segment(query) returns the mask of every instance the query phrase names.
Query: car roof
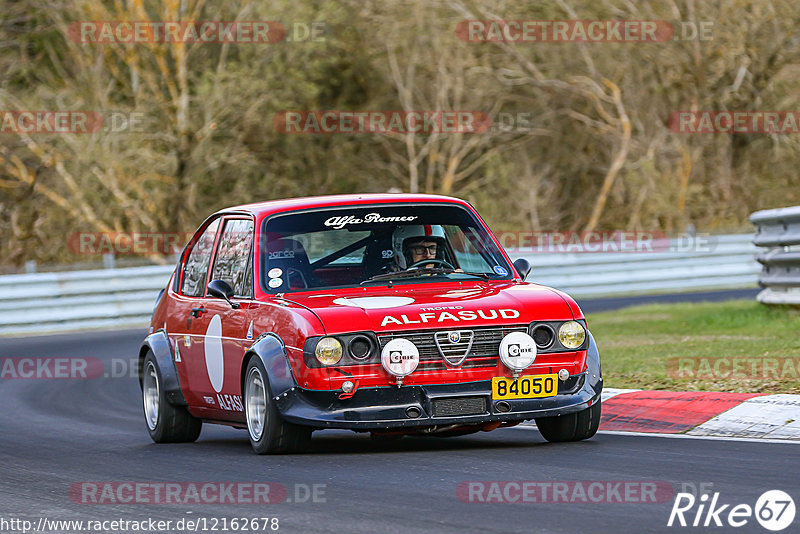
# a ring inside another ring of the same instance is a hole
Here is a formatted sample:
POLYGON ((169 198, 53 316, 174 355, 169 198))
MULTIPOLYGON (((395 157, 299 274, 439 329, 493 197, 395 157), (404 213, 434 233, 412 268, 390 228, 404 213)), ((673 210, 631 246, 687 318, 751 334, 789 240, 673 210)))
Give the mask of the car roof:
POLYGON ((466 201, 452 197, 439 195, 386 193, 384 194, 357 194, 318 196, 273 200, 230 207, 217 211, 218 214, 234 212, 240 213, 244 212, 252 214, 258 217, 280 212, 349 205, 391 203, 455 203, 463 205, 470 205, 466 201))

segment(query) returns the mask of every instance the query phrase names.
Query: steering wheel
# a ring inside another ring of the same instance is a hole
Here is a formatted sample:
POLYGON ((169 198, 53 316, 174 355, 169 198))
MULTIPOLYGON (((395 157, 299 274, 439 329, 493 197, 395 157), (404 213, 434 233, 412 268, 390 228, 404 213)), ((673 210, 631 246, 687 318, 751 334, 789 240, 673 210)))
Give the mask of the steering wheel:
POLYGON ((457 269, 453 265, 446 261, 441 259, 424 259, 426 260, 421 260, 409 266, 407 269, 420 268, 424 265, 432 264, 441 266, 442 267, 446 267, 451 269, 455 271, 457 269))

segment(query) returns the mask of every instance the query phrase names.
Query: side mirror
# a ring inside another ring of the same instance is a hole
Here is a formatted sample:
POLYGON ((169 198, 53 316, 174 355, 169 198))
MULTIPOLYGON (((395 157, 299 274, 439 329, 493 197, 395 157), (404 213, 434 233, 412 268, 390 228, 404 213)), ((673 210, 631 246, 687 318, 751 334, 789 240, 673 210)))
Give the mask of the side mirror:
POLYGON ((519 258, 513 262, 513 265, 521 277, 523 281, 524 281, 533 268, 530 262, 524 258, 519 258))
POLYGON ((209 296, 223 299, 234 309, 238 309, 240 305, 237 303, 233 303, 230 299, 234 296, 234 292, 231 286, 227 282, 217 279, 209 282, 207 289, 209 296))

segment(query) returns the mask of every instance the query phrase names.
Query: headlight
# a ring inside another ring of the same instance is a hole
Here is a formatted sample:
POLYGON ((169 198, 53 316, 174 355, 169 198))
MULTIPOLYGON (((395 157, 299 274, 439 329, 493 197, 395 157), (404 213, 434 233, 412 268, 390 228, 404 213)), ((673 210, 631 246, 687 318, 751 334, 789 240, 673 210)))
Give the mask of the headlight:
POLYGON ((537 324, 530 329, 530 335, 534 340, 538 350, 545 350, 551 347, 555 339, 556 335, 554 330, 550 325, 544 324, 537 324))
POLYGON ((560 343, 565 347, 571 349, 575 349, 582 345, 586 337, 586 332, 583 326, 579 323, 575 321, 568 321, 561 325, 558 332, 558 338, 560 343))
POLYGON ((318 361, 324 365, 335 365, 340 361, 343 353, 342 345, 336 338, 328 337, 320 339, 315 348, 315 355, 318 361))
POLYGON ((352 358, 359 361, 367 360, 370 356, 372 351, 372 343, 368 337, 363 335, 357 335, 350 339, 348 347, 349 353, 352 358))

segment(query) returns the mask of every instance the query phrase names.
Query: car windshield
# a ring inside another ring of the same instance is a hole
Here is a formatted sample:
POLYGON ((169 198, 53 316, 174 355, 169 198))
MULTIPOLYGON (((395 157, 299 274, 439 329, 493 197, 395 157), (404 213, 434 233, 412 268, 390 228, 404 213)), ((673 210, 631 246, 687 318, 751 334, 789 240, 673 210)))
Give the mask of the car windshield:
POLYGON ((481 279, 512 279, 512 268, 482 225, 471 212, 461 206, 436 204, 392 205, 381 204, 366 207, 358 206, 313 210, 271 217, 265 220, 262 229, 261 283, 265 291, 276 293, 387 283, 415 283, 431 281, 481 279))

